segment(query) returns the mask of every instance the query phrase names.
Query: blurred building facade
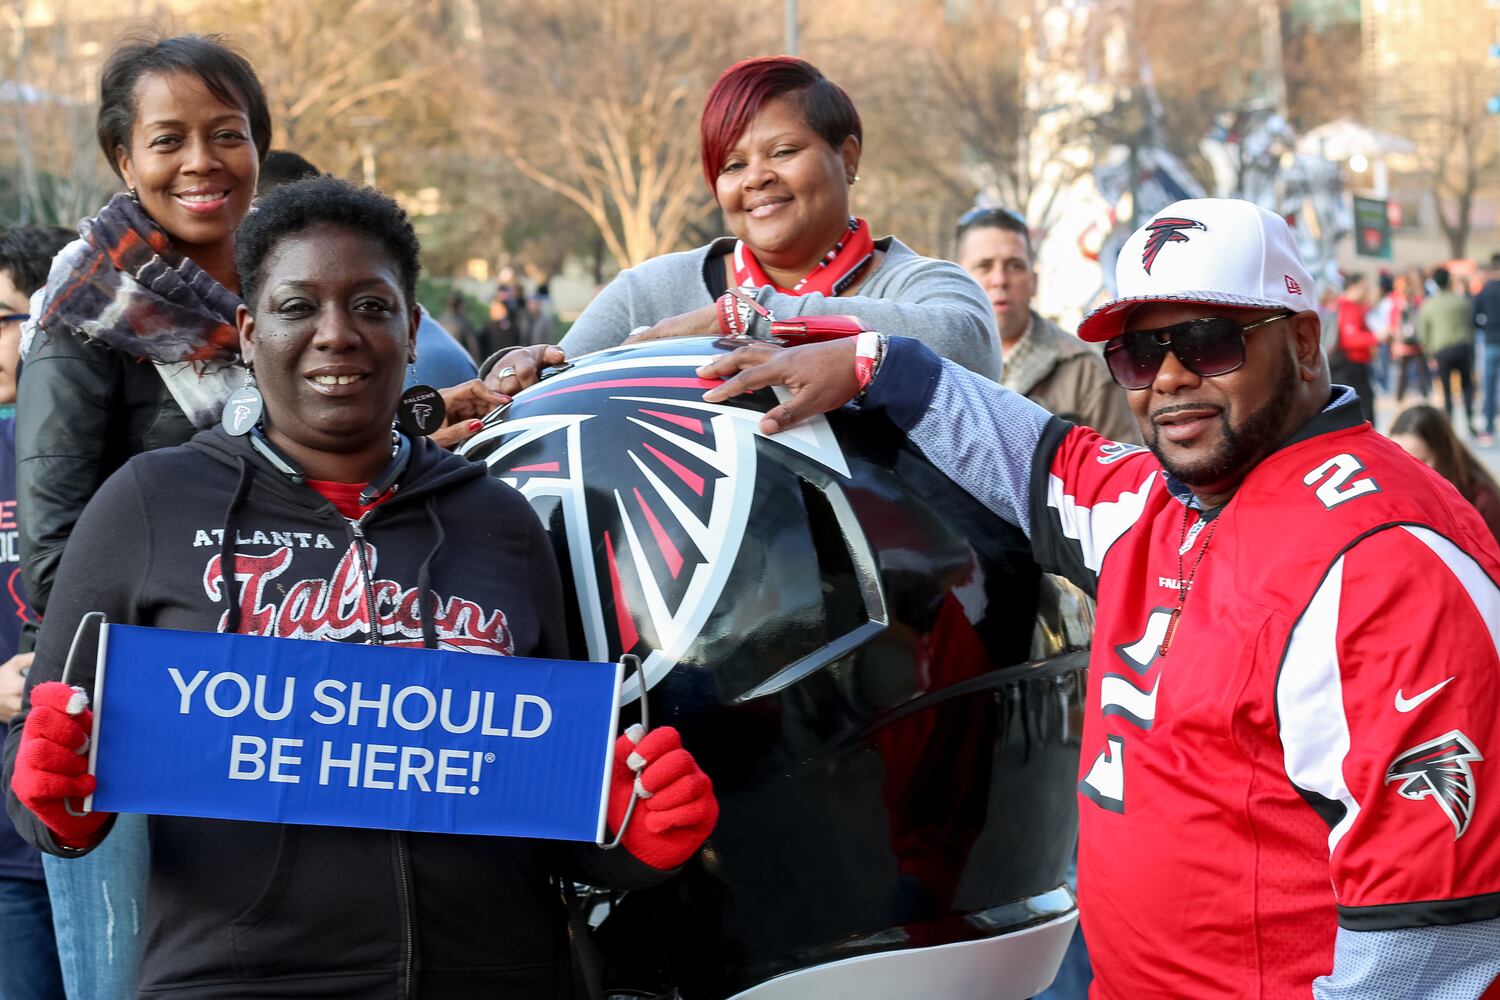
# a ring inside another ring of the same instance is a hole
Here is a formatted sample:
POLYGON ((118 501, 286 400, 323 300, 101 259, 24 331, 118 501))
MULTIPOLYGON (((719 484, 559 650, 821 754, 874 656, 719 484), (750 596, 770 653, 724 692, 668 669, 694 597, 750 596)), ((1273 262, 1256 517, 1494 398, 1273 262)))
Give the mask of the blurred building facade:
POLYGON ((1487 101, 1500 93, 1500 60, 1491 56, 1491 47, 1500 40, 1500 4, 1492 0, 1363 0, 1360 6, 1362 53, 1360 68, 1366 125, 1411 140, 1417 149, 1414 156, 1393 158, 1385 179, 1373 168, 1349 171, 1352 189, 1391 198, 1395 265, 1431 265, 1453 257, 1452 230, 1459 226, 1461 213, 1468 218, 1463 257, 1486 260, 1500 245, 1500 118, 1486 111, 1487 101))

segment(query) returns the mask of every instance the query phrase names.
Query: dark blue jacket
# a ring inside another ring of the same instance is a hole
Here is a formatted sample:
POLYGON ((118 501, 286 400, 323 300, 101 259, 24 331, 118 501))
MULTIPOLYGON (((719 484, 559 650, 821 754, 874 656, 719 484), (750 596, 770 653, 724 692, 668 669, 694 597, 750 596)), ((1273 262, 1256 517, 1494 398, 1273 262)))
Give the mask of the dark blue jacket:
POLYGON ((1500 344, 1500 281, 1490 279, 1483 286, 1478 294, 1474 297, 1471 307, 1471 319, 1473 327, 1488 342, 1500 344))

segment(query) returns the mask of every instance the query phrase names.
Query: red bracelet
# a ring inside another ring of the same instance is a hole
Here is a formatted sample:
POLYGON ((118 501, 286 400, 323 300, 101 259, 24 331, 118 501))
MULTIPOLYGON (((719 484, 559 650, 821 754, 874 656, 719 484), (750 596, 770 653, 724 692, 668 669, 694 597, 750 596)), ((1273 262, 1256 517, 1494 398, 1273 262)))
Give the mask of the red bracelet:
POLYGON ((716 300, 719 327, 722 334, 727 337, 735 337, 743 335, 743 328, 740 323, 737 305, 732 292, 727 291, 716 300))
POLYGON ((883 341, 880 333, 866 331, 858 334, 856 341, 855 366, 855 374, 861 393, 866 389, 873 378, 877 369, 883 353, 883 341))

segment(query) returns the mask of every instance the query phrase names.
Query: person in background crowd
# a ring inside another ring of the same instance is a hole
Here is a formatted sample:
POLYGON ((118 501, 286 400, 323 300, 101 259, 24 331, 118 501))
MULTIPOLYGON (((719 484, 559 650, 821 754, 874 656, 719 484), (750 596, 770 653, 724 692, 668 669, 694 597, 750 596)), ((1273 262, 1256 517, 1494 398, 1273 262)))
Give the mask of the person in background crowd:
POLYGON ((522 345, 519 315, 509 296, 509 289, 503 285, 497 288, 488 305, 488 320, 483 329, 483 342, 486 358, 522 345))
POLYGON ((322 173, 315 165, 297 153, 284 150, 271 150, 262 163, 257 184, 257 196, 262 195, 283 184, 318 176, 322 173))
MULTIPOLYGON (((28 318, 30 296, 44 286, 53 257, 74 238, 69 230, 54 226, 17 226, 0 234, 0 539, 4 540, 5 557, 0 559, 0 579, 5 580, 3 607, 0 611, 0 657, 8 657, 0 666, 0 725, 7 725, 20 710, 26 674, 35 654, 18 651, 22 622, 35 620, 20 582, 20 565, 16 557, 15 414, 21 324, 28 318)), ((49 898, 40 854, 19 836, 8 819, 0 817, 0 1000, 61 1000, 65 997, 49 898)))
POLYGON ((1319 289, 1316 309, 1320 323, 1321 348, 1331 359, 1338 346, 1338 303, 1341 293, 1340 289, 1329 283, 1322 282, 1319 289))
POLYGON ((446 299, 444 312, 438 320, 445 330, 449 331, 474 361, 482 360, 486 356, 483 352, 479 337, 480 329, 470 317, 468 299, 462 292, 455 290, 446 299))
POLYGON ((539 367, 630 340, 731 333, 766 339, 772 323, 828 323, 834 332, 855 332, 859 326, 918 337, 942 354, 991 379, 1000 376, 1000 355, 993 311, 976 283, 952 262, 921 257, 894 237, 875 239, 869 222, 850 215, 850 197, 862 155, 862 126, 856 109, 846 92, 801 58, 777 56, 745 60, 728 68, 711 88, 700 122, 703 173, 732 235, 694 250, 664 255, 622 272, 593 299, 556 348, 536 347, 510 352, 501 367, 487 361, 486 375, 498 390, 509 395, 535 380, 539 367))
POLYGON ((1470 321, 1470 308, 1468 302, 1450 288, 1451 276, 1447 269, 1440 267, 1433 269, 1432 279, 1437 291, 1422 304, 1418 317, 1419 331, 1425 352, 1432 361, 1440 385, 1444 414, 1452 417, 1452 378, 1456 374, 1460 383, 1466 427, 1472 435, 1475 431, 1473 404, 1474 331, 1470 321))
POLYGON ((1398 326, 1392 344, 1392 357, 1397 373, 1394 396, 1399 404, 1410 387, 1424 402, 1430 390, 1431 374, 1421 344, 1417 323, 1418 306, 1423 299, 1420 294, 1414 296, 1412 290, 1422 288, 1421 275, 1399 274, 1393 278, 1393 312, 1397 317, 1398 326))
MULTIPOLYGON (((67 865, 112 839, 110 814, 70 812, 66 801, 94 790, 78 747, 89 739, 90 715, 65 712, 76 691, 58 681, 75 630, 87 612, 103 611, 111 623, 462 651, 475 655, 562 658, 568 653, 559 570, 540 521, 525 499, 475 464, 418 438, 393 449, 392 422, 420 321, 415 299, 420 247, 408 219, 391 199, 333 178, 316 178, 270 192, 241 228, 236 251, 246 305, 238 311, 238 337, 265 406, 254 438, 212 428, 181 447, 135 456, 90 500, 64 556, 48 627, 42 631, 26 705, 3 748, 8 811, 25 837, 67 865), (397 596, 390 601, 351 602, 353 623, 309 626, 297 612, 313 585, 335 589, 357 543, 397 596), (286 555, 278 586, 259 587, 250 578, 275 551, 286 555), (225 524, 223 549, 194 547, 193 534, 203 524, 225 524), (338 540, 338 544, 278 548, 282 531, 338 540), (353 370, 361 377, 327 392, 318 377, 353 370), (474 615, 440 613, 461 604, 474 606, 474 615)), ((151 858, 139 995, 197 1000, 387 998, 570 1000, 567 922, 555 878, 626 889, 660 883, 699 849, 717 819, 713 787, 670 727, 618 740, 609 804, 610 829, 619 829, 638 776, 643 790, 617 853, 578 843, 160 816, 151 816, 151 858)), ((93 689, 93 657, 74 665, 74 683, 93 689)))
POLYGON ((522 283, 515 267, 507 266, 498 271, 495 297, 503 302, 515 345, 525 346, 529 343, 527 325, 529 317, 526 308, 526 297, 522 283))
MULTIPOLYGON (((421 318, 416 345, 416 361, 408 367, 406 386, 421 384, 441 389, 458 386, 477 378, 477 368, 474 361, 455 337, 432 317, 425 308, 421 308, 421 318)), ((263 195, 284 183, 319 176, 322 171, 300 155, 285 151, 272 151, 263 166, 258 191, 263 195)), ((443 443, 450 446, 458 441, 454 431, 437 438, 443 443)))
POLYGON ((1285 219, 1246 201, 1200 198, 1171 204, 1127 239, 1117 260, 1118 297, 1082 322, 1079 337, 1104 342, 1111 373, 1126 387, 1148 449, 1124 449, 897 336, 792 347, 749 345, 700 367, 699 378, 726 380, 703 397, 716 403, 775 384, 791 390, 759 423, 765 434, 850 403, 882 414, 954 482, 1027 533, 1042 568, 1065 574, 1099 597, 1080 764, 1080 913, 1092 952, 1094 1000, 1242 1000, 1253 997, 1323 1000, 1473 1000, 1494 996, 1500 968, 1500 795, 1490 794, 1487 766, 1500 739, 1500 549, 1474 508, 1370 427, 1348 387, 1330 385, 1307 273, 1285 219))
POLYGON ((1366 315, 1366 324, 1376 336, 1378 343, 1372 366, 1372 381, 1375 388, 1382 394, 1390 392, 1391 386, 1390 379, 1393 357, 1392 349, 1399 329, 1399 314, 1394 293, 1394 276, 1382 270, 1378 276, 1377 300, 1366 315))
POLYGON ((1473 299, 1470 318, 1476 334, 1476 342, 1482 349, 1481 373, 1482 410, 1483 420, 1482 431, 1477 440, 1481 446, 1491 446, 1494 442, 1497 406, 1497 396, 1500 392, 1500 253, 1492 255, 1485 283, 1473 299))
MULTIPOLYGON (((252 206, 261 158, 270 147, 271 121, 263 90, 250 63, 214 36, 185 35, 171 38, 126 37, 109 56, 101 72, 96 134, 105 159, 127 188, 79 226, 81 237, 58 254, 28 327, 16 425, 18 507, 24 583, 37 614, 45 619, 58 566, 83 508, 110 475, 133 455, 179 444, 218 421, 224 400, 244 379, 235 325, 239 285, 233 258, 235 229, 252 206)), ((147 846, 143 817, 121 817, 106 849, 75 865, 46 858, 62 970, 70 997, 102 1000, 133 997, 147 846)))
POLYGON ((548 297, 538 292, 526 298, 526 335, 528 346, 547 346, 555 343, 557 339, 557 320, 548 297))
POLYGON ((974 277, 987 296, 994 312, 1003 358, 1001 383, 1058 415, 1094 428, 1112 440, 1136 442, 1139 435, 1124 392, 1111 381, 1100 354, 1030 308, 1037 286, 1028 226, 1019 215, 1002 208, 975 208, 958 220, 954 260, 974 277))
POLYGON ((1460 495, 1475 507, 1496 539, 1500 542, 1500 486, 1480 461, 1456 435, 1448 418, 1434 407, 1419 403, 1401 412, 1390 427, 1389 436, 1409 454, 1434 470, 1457 489, 1460 495))
POLYGON ((1338 301, 1337 310, 1339 339, 1337 349, 1329 355, 1331 376, 1335 382, 1350 385, 1359 397, 1360 412, 1373 424, 1375 398, 1370 376, 1371 365, 1378 340, 1366 323, 1368 289, 1363 273, 1354 273, 1347 277, 1343 294, 1338 301))

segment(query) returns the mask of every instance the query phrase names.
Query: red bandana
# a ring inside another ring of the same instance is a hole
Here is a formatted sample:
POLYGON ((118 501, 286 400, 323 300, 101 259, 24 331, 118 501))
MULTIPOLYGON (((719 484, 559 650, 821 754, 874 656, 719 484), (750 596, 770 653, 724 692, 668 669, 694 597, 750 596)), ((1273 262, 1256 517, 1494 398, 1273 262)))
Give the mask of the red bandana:
POLYGON ((874 255, 874 244, 867 221, 861 219, 850 218, 846 236, 830 250, 814 268, 790 290, 776 286, 763 269, 751 250, 741 241, 737 241, 732 257, 736 286, 753 289, 768 285, 785 294, 800 295, 816 292, 831 297, 837 296, 851 284, 874 255))

